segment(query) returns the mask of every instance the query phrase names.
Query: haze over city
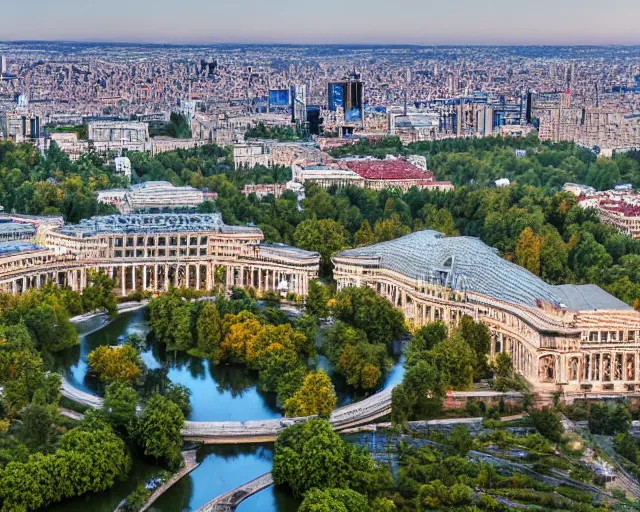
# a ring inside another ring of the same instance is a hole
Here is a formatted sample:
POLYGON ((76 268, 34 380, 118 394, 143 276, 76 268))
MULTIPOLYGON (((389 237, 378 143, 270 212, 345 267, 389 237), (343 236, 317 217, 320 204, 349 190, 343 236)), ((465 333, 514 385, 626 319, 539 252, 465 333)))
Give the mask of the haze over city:
POLYGON ((470 44, 640 44, 637 21, 640 16, 640 3, 634 0, 540 0, 534 3, 497 0, 486 2, 459 0, 453 3, 433 0, 354 0, 347 2, 336 0, 317 2, 285 0, 221 0, 213 1, 191 0, 114 0, 101 9, 93 1, 71 0, 32 0, 27 3, 7 2, 2 7, 0 40, 58 40, 181 43, 243 42, 248 43, 297 43, 470 44))

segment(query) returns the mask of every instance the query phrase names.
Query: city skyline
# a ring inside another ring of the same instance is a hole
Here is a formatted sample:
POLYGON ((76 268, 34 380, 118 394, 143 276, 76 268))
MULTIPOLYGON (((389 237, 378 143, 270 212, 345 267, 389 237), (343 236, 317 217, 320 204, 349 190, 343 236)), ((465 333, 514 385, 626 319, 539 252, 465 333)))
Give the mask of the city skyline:
POLYGON ((354 44, 495 45, 575 45, 640 44, 635 22, 640 12, 640 5, 632 0, 615 0, 605 3, 594 0, 541 0, 534 6, 516 6, 505 0, 495 0, 489 6, 468 0, 460 0, 454 9, 441 2, 413 0, 398 0, 391 9, 385 0, 355 1, 343 4, 337 0, 326 0, 320 5, 281 0, 262 2, 254 0, 241 0, 204 3, 199 0, 166 0, 130 2, 114 0, 109 9, 96 16, 94 6, 75 0, 62 0, 56 3, 34 0, 27 11, 16 3, 3 7, 4 19, 9 21, 3 28, 2 41, 35 40, 188 44, 227 43, 354 44))

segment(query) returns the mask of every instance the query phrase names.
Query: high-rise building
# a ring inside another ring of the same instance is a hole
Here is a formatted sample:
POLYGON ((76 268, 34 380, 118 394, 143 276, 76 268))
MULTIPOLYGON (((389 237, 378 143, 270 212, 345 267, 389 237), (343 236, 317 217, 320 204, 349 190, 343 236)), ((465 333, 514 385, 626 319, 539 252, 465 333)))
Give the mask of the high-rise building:
POLYGON ((306 85, 296 85, 291 87, 291 106, 292 122, 294 123, 298 122, 303 123, 307 121, 307 89, 306 85))
POLYGON ((344 112, 344 121, 348 123, 354 123, 364 124, 364 83, 360 78, 359 74, 354 73, 342 82, 331 82, 328 86, 328 106, 330 110, 335 112, 338 107, 343 108, 344 112))
POLYGON ((7 71, 7 67, 6 56, 2 55, 1 57, 0 55, 0 74, 5 74, 7 71))

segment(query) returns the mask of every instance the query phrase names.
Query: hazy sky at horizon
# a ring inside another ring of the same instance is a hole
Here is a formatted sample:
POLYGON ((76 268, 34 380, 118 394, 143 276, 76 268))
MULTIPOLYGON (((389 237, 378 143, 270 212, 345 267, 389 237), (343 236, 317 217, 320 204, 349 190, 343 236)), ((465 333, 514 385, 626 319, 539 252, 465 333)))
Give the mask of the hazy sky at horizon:
POLYGON ((0 10, 0 41, 28 39, 176 43, 245 42, 250 43, 368 43, 465 44, 640 44, 640 0, 538 0, 534 1, 489 0, 296 0, 27 0, 23 3, 12 0, 4 0, 0 10))

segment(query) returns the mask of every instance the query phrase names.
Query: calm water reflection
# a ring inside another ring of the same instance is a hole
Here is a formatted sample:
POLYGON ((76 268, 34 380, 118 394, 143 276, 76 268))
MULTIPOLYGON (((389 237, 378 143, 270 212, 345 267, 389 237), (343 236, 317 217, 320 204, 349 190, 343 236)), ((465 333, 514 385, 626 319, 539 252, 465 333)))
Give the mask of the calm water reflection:
MULTIPOLYGON (((272 470, 273 445, 261 445, 211 446, 201 448, 198 452, 198 459, 204 462, 188 476, 182 479, 161 497, 150 510, 157 512, 170 512, 193 511, 217 496, 272 470)), ((246 512, 251 511, 278 512, 292 512, 298 509, 298 502, 291 497, 280 491, 269 489, 252 498, 254 506, 249 500, 237 510, 246 512)))
POLYGON ((147 481, 156 475, 161 472, 161 468, 146 463, 138 459, 134 459, 131 471, 125 481, 118 482, 111 488, 103 492, 97 493, 89 493, 71 500, 65 501, 46 508, 46 512, 113 512, 119 503, 134 490, 139 484, 147 481))
MULTIPOLYGON (((147 348, 140 355, 149 369, 165 368, 171 382, 186 385, 192 392, 191 398, 192 410, 189 419, 195 421, 242 421, 281 418, 283 413, 277 407, 274 393, 262 393, 257 388, 257 374, 242 367, 212 364, 208 361, 182 353, 166 352, 164 344, 155 343, 149 335, 148 312, 147 308, 121 315, 103 328, 82 336, 80 345, 66 351, 58 357, 58 363, 68 381, 78 388, 91 393, 102 393, 102 385, 88 374, 88 354, 100 345, 115 345, 131 334, 137 334, 148 340, 147 348)), ((337 392, 339 406, 361 399, 365 396, 352 390, 341 376, 336 374, 330 362, 320 355, 317 359, 317 366, 327 371, 332 378, 337 392)), ((402 356, 386 377, 381 389, 388 388, 401 382, 404 371, 402 356)), ((401 346, 398 342, 396 352, 401 353, 401 346)))

